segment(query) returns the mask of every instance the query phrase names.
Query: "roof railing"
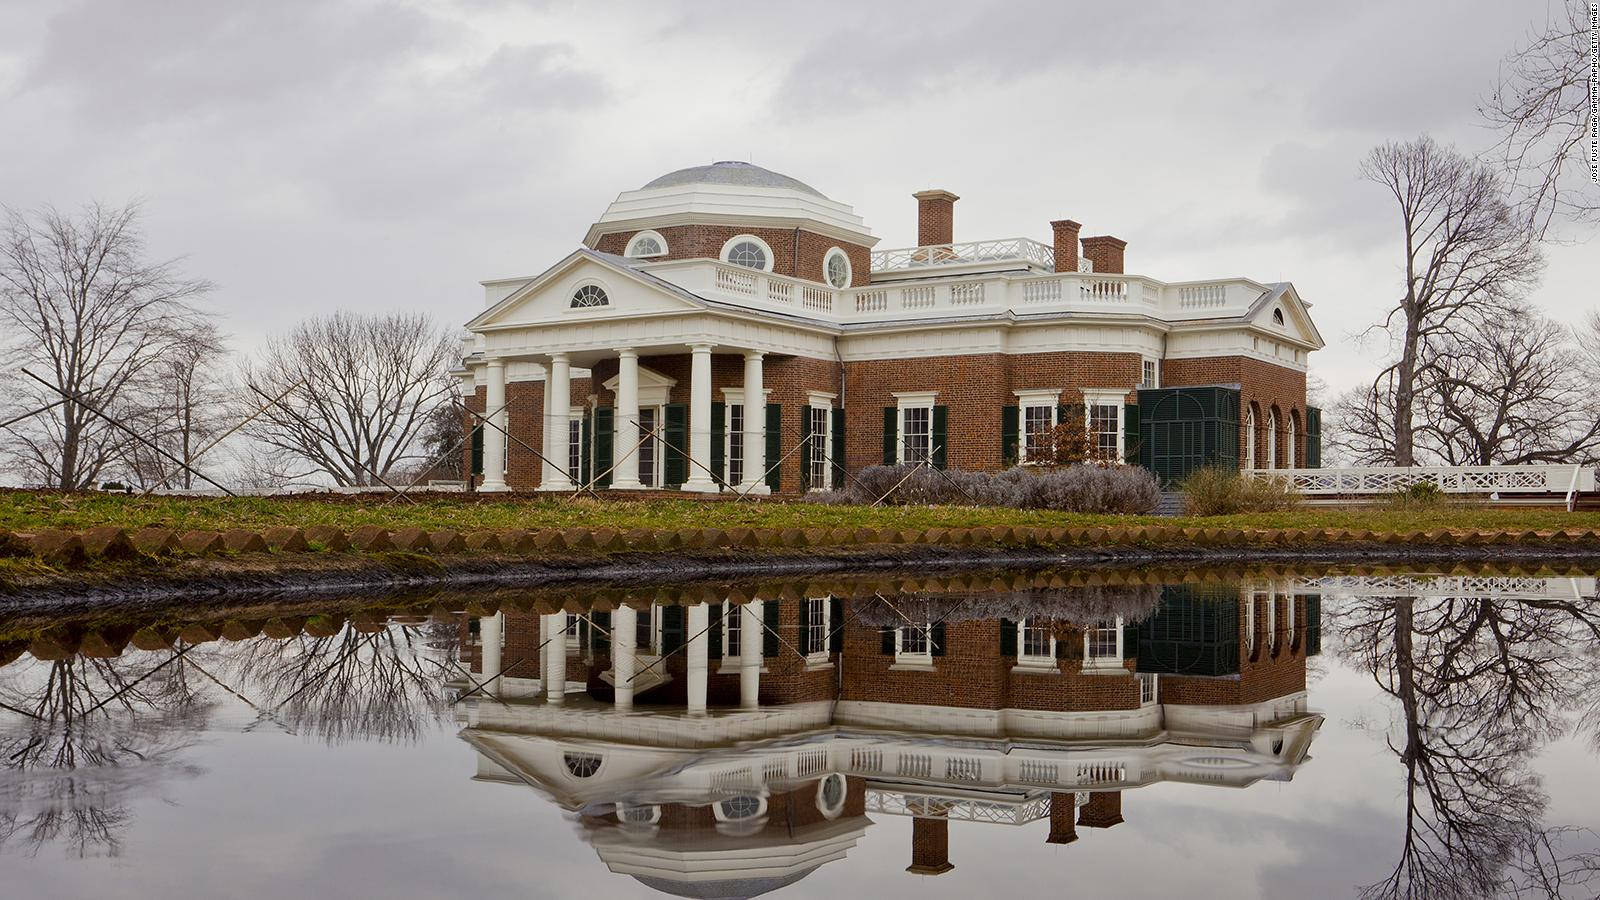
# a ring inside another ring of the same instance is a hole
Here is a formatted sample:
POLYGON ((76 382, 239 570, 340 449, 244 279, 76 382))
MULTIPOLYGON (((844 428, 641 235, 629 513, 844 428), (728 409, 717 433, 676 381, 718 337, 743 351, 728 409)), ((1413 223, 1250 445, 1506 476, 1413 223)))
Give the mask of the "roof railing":
MULTIPOLYGON (((1055 255, 1053 247, 1028 238, 1010 238, 1004 239, 954 243, 875 251, 871 255, 871 265, 874 272, 937 266, 1012 261, 1023 261, 1052 271, 1055 266, 1055 255)), ((1080 271, 1090 271, 1081 265, 1087 260, 1080 260, 1080 271)))

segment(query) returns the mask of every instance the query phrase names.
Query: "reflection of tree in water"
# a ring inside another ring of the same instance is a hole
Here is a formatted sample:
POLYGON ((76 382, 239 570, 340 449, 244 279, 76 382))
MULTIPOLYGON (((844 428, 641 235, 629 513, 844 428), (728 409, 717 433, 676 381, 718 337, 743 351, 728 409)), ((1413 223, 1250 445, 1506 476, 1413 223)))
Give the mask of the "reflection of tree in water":
POLYGON ((193 777, 201 770, 181 762, 181 755, 198 741, 214 704, 197 694, 182 659, 172 662, 172 654, 131 653, 116 659, 70 658, 54 661, 21 661, 0 669, 0 702, 10 708, 0 714, 0 851, 17 847, 33 855, 49 844, 59 844, 74 856, 119 855, 122 830, 130 822, 130 802, 172 776, 193 777))
POLYGON ((355 738, 411 743, 441 724, 449 711, 444 685, 456 671, 457 635, 455 622, 431 619, 421 623, 390 622, 367 634, 347 626, 331 637, 298 636, 287 640, 258 638, 233 648, 229 668, 244 682, 259 687, 262 696, 255 698, 261 708, 276 710, 270 717, 292 731, 316 735, 335 745, 355 738))
POLYGON ((1600 645, 1600 606, 1591 601, 1392 597, 1352 599, 1329 612, 1330 623, 1343 637, 1344 652, 1373 674, 1380 687, 1397 701, 1399 716, 1387 739, 1405 770, 1405 827, 1400 858, 1387 878, 1363 890, 1367 897, 1469 898, 1495 896, 1587 896, 1600 878, 1600 861, 1591 849, 1595 835, 1578 829, 1545 826, 1543 820, 1547 799, 1529 758, 1548 741, 1565 733, 1600 684, 1593 667, 1594 648, 1600 645))

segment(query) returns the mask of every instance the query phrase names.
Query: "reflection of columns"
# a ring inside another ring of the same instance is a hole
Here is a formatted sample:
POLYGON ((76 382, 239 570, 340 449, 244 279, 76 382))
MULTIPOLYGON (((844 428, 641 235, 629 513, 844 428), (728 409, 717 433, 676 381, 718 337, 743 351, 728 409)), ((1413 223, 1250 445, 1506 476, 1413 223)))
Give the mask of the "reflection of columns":
POLYGON ((942 816, 933 818, 914 818, 912 830, 912 863, 905 871, 915 874, 938 875, 954 869, 948 858, 948 820, 942 816))
POLYGON ((505 364, 503 360, 492 359, 485 362, 487 380, 485 414, 488 421, 482 424, 483 442, 482 464, 483 474, 479 490, 487 492, 502 492, 507 490, 503 462, 505 458, 506 436, 500 429, 505 428, 508 420, 505 409, 506 399, 505 364))
POLYGON ((739 668, 741 703, 742 709, 755 710, 759 705, 759 681, 762 662, 763 633, 762 600, 753 600, 734 608, 733 613, 740 616, 740 664, 739 668))
POLYGON ((1091 793, 1088 803, 1080 810, 1078 824, 1085 827, 1109 828, 1124 821, 1121 812, 1121 791, 1101 791, 1091 793))
POLYGON ((638 477, 638 454, 634 448, 640 438, 638 423, 640 412, 639 404, 638 355, 632 348, 619 351, 619 367, 614 416, 615 422, 615 437, 613 445, 613 461, 615 465, 612 475, 612 487, 616 489, 636 489, 642 487, 638 477))
POLYGON ((707 693, 709 662, 708 643, 709 607, 708 603, 697 603, 688 608, 686 628, 690 637, 687 649, 687 711, 691 714, 704 714, 707 709, 707 693))
POLYGON ((744 359, 744 438, 743 482, 739 487, 741 492, 764 494, 770 492, 764 477, 767 462, 765 457, 766 445, 765 433, 766 409, 763 381, 763 353, 752 351, 746 353, 744 359))
POLYGON ((711 421, 712 343, 691 344, 691 398, 689 414, 689 441, 686 480, 682 487, 684 491, 713 492, 718 489, 708 474, 711 461, 711 421))
POLYGON ((548 371, 548 402, 545 412, 545 454, 550 460, 548 483, 541 486, 549 490, 569 490, 573 487, 565 465, 569 457, 571 397, 570 366, 566 353, 553 353, 548 371))
POLYGON ((559 704, 563 702, 566 682, 566 649, 568 637, 564 632, 567 620, 567 614, 563 612, 544 616, 544 645, 547 652, 544 680, 547 702, 551 704, 559 704))
POLYGON ((479 625, 481 681, 486 692, 492 695, 497 695, 501 692, 502 650, 502 630, 503 614, 498 613, 480 618, 479 625))
POLYGON ((1050 796, 1050 822, 1047 843, 1054 844, 1067 844, 1077 840, 1075 819, 1076 809, 1075 794, 1071 792, 1053 792, 1050 796))
POLYGON ((612 614, 612 668, 614 687, 614 705, 617 710, 626 711, 633 707, 637 622, 637 611, 625 605, 620 607, 612 614))

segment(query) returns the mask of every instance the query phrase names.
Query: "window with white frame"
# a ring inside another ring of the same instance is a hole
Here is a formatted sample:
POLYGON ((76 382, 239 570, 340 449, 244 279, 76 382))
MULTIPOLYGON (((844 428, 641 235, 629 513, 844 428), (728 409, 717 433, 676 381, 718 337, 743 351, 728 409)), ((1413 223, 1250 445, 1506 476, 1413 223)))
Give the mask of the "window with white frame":
POLYGON ((1277 426, 1275 410, 1269 408, 1266 421, 1266 468, 1278 468, 1277 453, 1277 426))
POLYGON ((571 482, 580 483, 582 456, 582 420, 575 418, 569 421, 568 438, 568 471, 571 482))
POLYGON ((604 289, 597 285, 587 284, 578 288, 572 297, 570 304, 571 308, 586 308, 601 307, 609 305, 609 299, 604 289))
POLYGON ((753 235, 739 235, 725 243, 722 250, 721 257, 724 261, 735 265, 762 271, 772 271, 773 255, 771 250, 765 242, 753 235))
POLYGON ((725 661, 735 661, 739 659, 742 651, 743 625, 743 606, 725 600, 723 605, 722 652, 725 661))
POLYGON ((850 262, 847 255, 841 248, 833 247, 827 252, 824 262, 824 271, 826 282, 836 289, 848 288, 852 279, 850 262))
POLYGON ((658 654, 660 646, 660 619, 657 607, 653 605, 649 608, 637 611, 636 619, 635 642, 636 652, 651 654, 658 654))
POLYGON ((744 456, 744 404, 727 404, 727 448, 725 456, 726 466, 725 480, 731 485, 741 485, 743 478, 744 456))
POLYGON ((1047 389, 1043 390, 1020 390, 1015 392, 1018 402, 1018 461, 1025 464, 1048 462, 1053 455, 1053 430, 1057 422, 1057 414, 1060 391, 1047 389))
POLYGON ((828 651, 828 639, 830 632, 830 601, 828 597, 808 598, 808 618, 803 650, 808 657, 825 657, 828 651))
POLYGON ((812 490, 822 490, 829 487, 829 461, 831 454, 830 408, 813 405, 808 408, 810 419, 810 446, 807 450, 807 459, 809 483, 812 490))
POLYGON ((926 624, 908 625, 896 629, 895 642, 895 664, 932 665, 932 625, 926 624))
POLYGON ((567 613, 565 623, 565 632, 566 648, 568 653, 576 653, 582 650, 580 636, 579 616, 575 613, 567 613))
POLYGON ((1295 417, 1291 415, 1288 420, 1287 427, 1286 454, 1286 468, 1292 469, 1296 467, 1296 446, 1297 430, 1295 417))
POLYGON ((1122 618, 1118 617, 1111 621, 1102 621, 1085 630, 1084 639, 1084 669, 1092 669, 1121 668, 1123 655, 1122 618))
POLYGON ((931 461, 931 428, 932 406, 905 407, 901 412, 901 461, 905 463, 922 463, 931 461))
POLYGON ((1253 654, 1256 645, 1257 633, 1256 615, 1255 611, 1258 597, 1264 597, 1268 595, 1251 592, 1247 594, 1244 613, 1245 621, 1245 646, 1248 654, 1253 654))
POLYGON ((1122 405, 1096 402, 1086 406, 1087 419, 1086 426, 1100 458, 1108 460, 1119 460, 1121 456, 1121 444, 1122 434, 1121 421, 1122 405))
POLYGON ((1144 359, 1143 364, 1142 375, 1140 387, 1146 389, 1160 388, 1159 364, 1157 360, 1151 359, 1144 359))
POLYGON ((633 258, 645 258, 665 255, 667 251, 667 244, 665 238, 657 232, 646 230, 635 234, 630 240, 625 251, 625 256, 633 258))
POLYGON ((1140 690, 1140 700, 1141 706, 1147 706, 1156 703, 1158 698, 1158 675, 1153 673, 1138 673, 1138 678, 1140 690))
POLYGON ((1245 442, 1244 469, 1256 469, 1256 443, 1257 437, 1254 407, 1247 407, 1245 419, 1245 442))
POLYGON ((1031 619, 1025 619, 1017 624, 1018 634, 1018 665, 1051 667, 1055 666, 1056 642, 1050 622, 1031 619))

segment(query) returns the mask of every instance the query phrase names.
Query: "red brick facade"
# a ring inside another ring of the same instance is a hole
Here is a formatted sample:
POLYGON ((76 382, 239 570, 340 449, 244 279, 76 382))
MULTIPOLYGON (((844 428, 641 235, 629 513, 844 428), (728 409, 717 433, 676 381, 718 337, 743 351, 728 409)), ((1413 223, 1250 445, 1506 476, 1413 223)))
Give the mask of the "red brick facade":
POLYGON ((1102 274, 1123 274, 1125 270, 1125 249, 1128 242, 1112 236, 1096 236, 1082 238, 1083 255, 1091 260, 1094 272, 1102 274))
MULTIPOLYGON (((668 242, 665 256, 652 257, 651 261, 702 258, 719 259, 725 242, 738 235, 751 234, 763 240, 773 251, 773 273, 828 284, 824 268, 827 251, 836 246, 849 256, 852 276, 851 287, 867 285, 870 277, 870 249, 866 246, 844 241, 799 228, 785 229, 706 224, 675 226, 654 229, 668 242)), ((596 241, 595 250, 623 256, 629 241, 639 230, 630 230, 603 235, 596 241)))
POLYGON ((958 197, 950 192, 936 189, 918 192, 913 195, 918 200, 918 246, 923 247, 954 243, 953 220, 953 206, 958 197))
POLYGON ((1294 467, 1303 467, 1305 462, 1305 442, 1306 372, 1247 357, 1229 356, 1164 360, 1162 364, 1162 386, 1178 386, 1236 384, 1240 386, 1240 465, 1244 465, 1248 444, 1254 440, 1257 467, 1268 468, 1266 431, 1267 411, 1276 410, 1277 433, 1276 446, 1280 458, 1278 467, 1287 467, 1287 441, 1288 423, 1294 420, 1296 432, 1294 467), (1246 433, 1246 409, 1254 409, 1255 435, 1246 433))

